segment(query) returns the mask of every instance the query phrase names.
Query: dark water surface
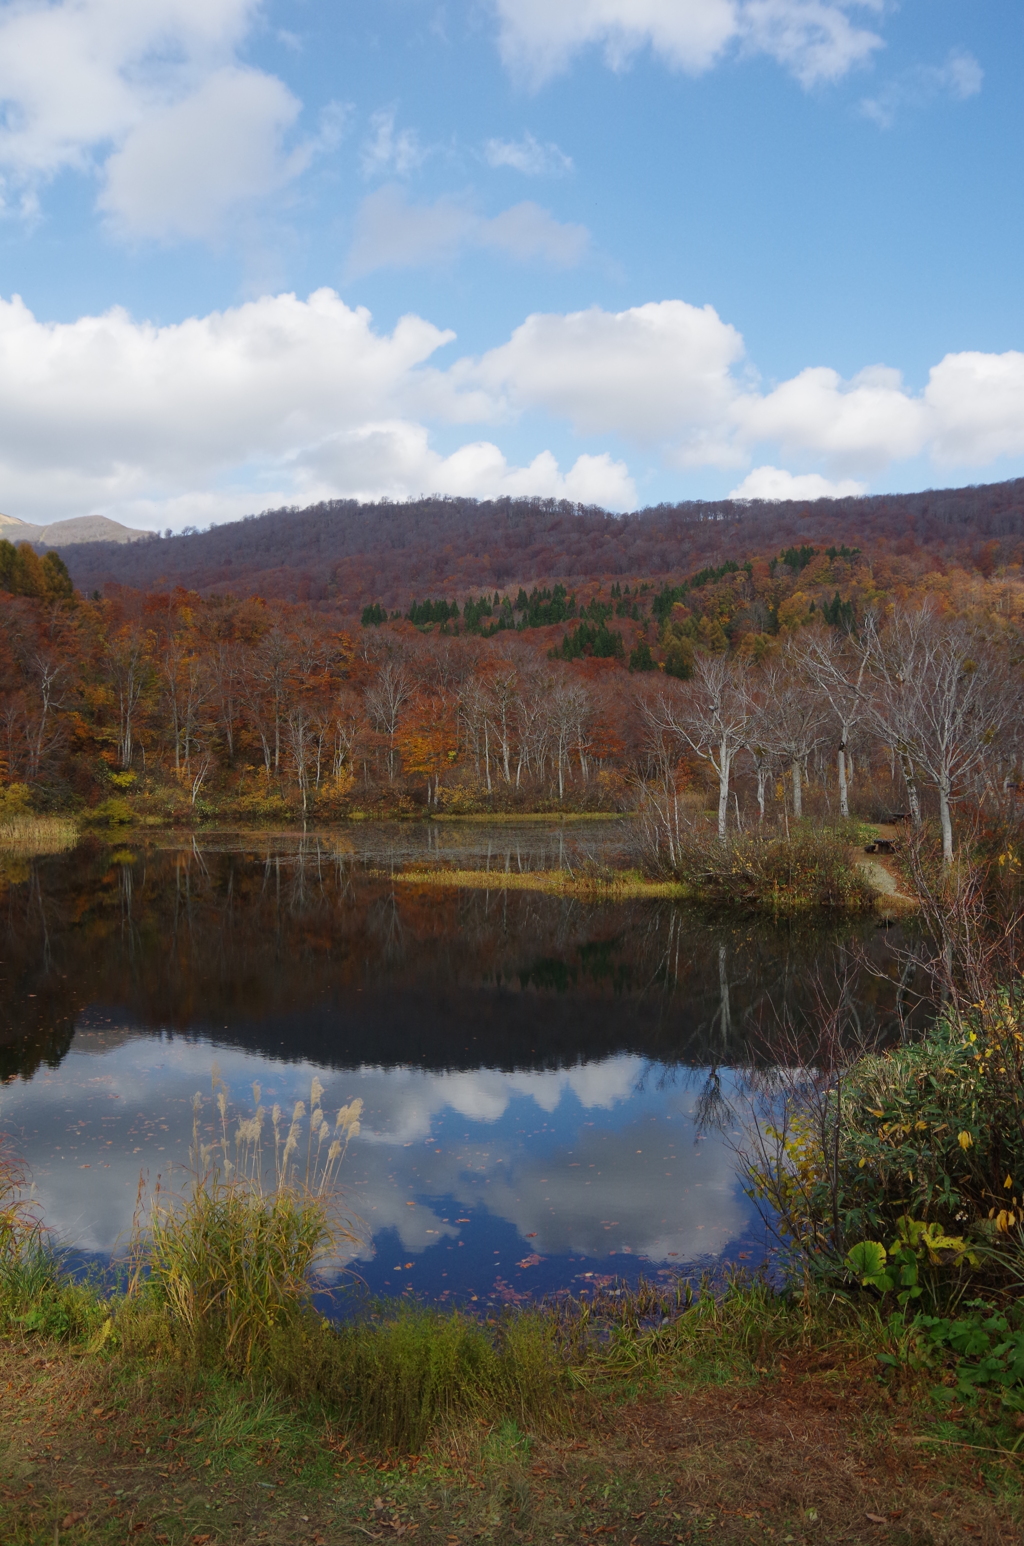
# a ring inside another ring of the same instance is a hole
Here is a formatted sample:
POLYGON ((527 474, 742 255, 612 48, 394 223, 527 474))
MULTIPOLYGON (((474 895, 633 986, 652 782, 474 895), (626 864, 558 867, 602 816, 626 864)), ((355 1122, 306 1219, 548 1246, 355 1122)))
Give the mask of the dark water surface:
POLYGON ((187 1159, 195 1092, 209 1100, 215 1065, 240 1116, 250 1112, 255 1081, 265 1106, 307 1100, 314 1075, 325 1086, 324 1110, 362 1098, 362 1127, 346 1155, 341 1179, 366 1236, 349 1263, 371 1290, 480 1303, 760 1256, 764 1236, 735 1172, 736 1125, 726 1106, 779 1013, 814 1019, 816 994, 851 947, 862 947, 890 979, 861 971, 852 997, 863 1030, 890 1034, 895 1022, 891 937, 869 923, 822 929, 709 919, 668 901, 594 904, 528 892, 421 888, 393 878, 404 863, 441 862, 511 870, 622 861, 632 841, 627 823, 512 826, 369 826, 324 834, 149 839, 118 848, 88 842, 69 855, 0 865, 0 1127, 28 1164, 47 1220, 81 1255, 107 1258, 129 1231, 141 1173, 151 1181, 187 1159), (717 1128, 701 1122, 710 1102, 725 1121, 717 1128))

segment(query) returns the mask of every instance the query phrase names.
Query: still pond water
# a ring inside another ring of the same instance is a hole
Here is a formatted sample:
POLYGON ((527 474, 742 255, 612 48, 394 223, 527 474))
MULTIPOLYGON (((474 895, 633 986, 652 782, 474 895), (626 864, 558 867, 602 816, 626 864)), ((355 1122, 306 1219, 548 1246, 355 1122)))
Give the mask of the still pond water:
POLYGON ((863 1029, 894 1027, 893 938, 870 923, 818 929, 709 918, 669 901, 594 904, 524 891, 439 889, 396 880, 403 865, 433 863, 512 870, 622 861, 632 838, 628 823, 368 826, 340 833, 154 839, 128 849, 86 843, 69 855, 0 866, 0 1129, 28 1166, 47 1221, 82 1259, 106 1261, 130 1230, 141 1175, 151 1183, 188 1159, 194 1093, 204 1093, 204 1122, 212 1121, 211 1074, 218 1069, 238 1115, 249 1114, 255 1081, 265 1106, 307 1100, 314 1075, 325 1086, 324 1110, 361 1098, 362 1129, 347 1151, 341 1178, 364 1239, 350 1249, 349 1269, 371 1292, 481 1305, 761 1257, 765 1234, 738 1179, 729 1102, 781 1009, 796 1023, 813 1015, 814 981, 829 978, 851 947, 862 947, 891 980, 862 970, 853 995, 863 1029))

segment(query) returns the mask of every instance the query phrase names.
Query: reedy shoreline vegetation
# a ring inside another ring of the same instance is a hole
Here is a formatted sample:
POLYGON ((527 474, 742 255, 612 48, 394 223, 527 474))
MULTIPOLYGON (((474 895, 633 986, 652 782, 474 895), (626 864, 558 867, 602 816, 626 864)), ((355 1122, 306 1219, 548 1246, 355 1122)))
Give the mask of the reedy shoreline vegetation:
POLYGON ((17 815, 0 822, 0 854, 27 857, 66 852, 75 847, 81 833, 76 822, 66 817, 56 816, 17 815))
POLYGON ((637 846, 648 862, 641 869, 614 868, 592 862, 553 870, 514 870, 507 864, 504 868, 412 867, 394 873, 395 881, 404 885, 536 891, 594 901, 616 901, 636 898, 684 900, 731 910, 763 910, 776 915, 807 912, 860 913, 873 907, 879 892, 851 855, 851 844, 871 830, 854 823, 823 829, 802 822, 788 837, 781 832, 730 836, 720 841, 709 828, 692 823, 684 840, 677 830, 669 864, 655 821, 642 823, 637 846))

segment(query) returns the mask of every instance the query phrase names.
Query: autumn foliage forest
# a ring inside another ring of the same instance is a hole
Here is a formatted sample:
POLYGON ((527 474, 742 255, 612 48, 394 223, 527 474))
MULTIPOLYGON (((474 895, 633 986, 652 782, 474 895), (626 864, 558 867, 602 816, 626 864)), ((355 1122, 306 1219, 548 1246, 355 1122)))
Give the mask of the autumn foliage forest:
POLYGON ((77 811, 96 823, 327 820, 368 812, 625 809, 653 800, 669 836, 680 809, 706 809, 719 833, 818 814, 935 816, 951 853, 956 809, 1013 799, 1021 776, 1021 619, 1024 612, 1024 481, 986 487, 854 500, 664 506, 623 517, 557 502, 438 499, 370 506, 341 501, 128 545, 82 544, 52 555, 0 542, 0 770, 5 807, 77 811))

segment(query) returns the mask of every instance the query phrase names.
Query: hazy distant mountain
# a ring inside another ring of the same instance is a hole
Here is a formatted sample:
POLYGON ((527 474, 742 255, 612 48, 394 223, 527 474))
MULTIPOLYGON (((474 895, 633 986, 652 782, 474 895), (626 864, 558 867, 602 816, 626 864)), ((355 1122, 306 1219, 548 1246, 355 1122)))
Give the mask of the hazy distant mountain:
POLYGON ((0 537, 13 542, 43 543, 55 547, 95 542, 130 543, 151 535, 151 533, 127 527, 113 520, 96 514, 62 520, 43 526, 34 525, 0 513, 0 537))

